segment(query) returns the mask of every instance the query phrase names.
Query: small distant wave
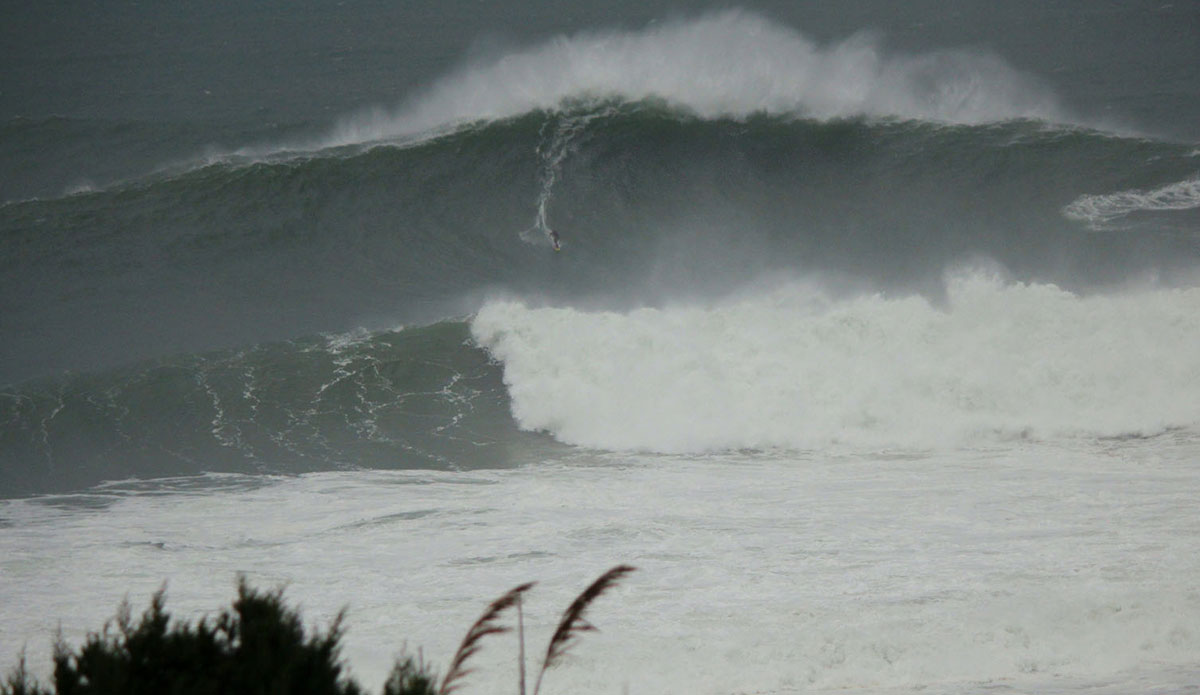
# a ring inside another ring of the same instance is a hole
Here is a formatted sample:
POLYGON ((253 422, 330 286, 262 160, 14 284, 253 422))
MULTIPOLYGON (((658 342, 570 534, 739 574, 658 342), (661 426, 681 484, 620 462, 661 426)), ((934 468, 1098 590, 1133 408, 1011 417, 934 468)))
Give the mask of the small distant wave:
POLYGON ((1113 221, 1137 212, 1180 211, 1200 208, 1200 175, 1151 190, 1131 190, 1108 194, 1084 195, 1063 208, 1063 214, 1068 218, 1084 222, 1094 228, 1103 228, 1113 221))

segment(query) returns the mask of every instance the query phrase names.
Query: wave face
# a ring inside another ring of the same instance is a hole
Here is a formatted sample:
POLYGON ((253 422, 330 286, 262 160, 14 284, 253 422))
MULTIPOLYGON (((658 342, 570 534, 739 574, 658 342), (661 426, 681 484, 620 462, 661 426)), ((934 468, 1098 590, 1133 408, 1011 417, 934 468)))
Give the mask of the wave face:
POLYGON ((189 475, 212 471, 269 474, 352 468, 431 468, 445 470, 510 466, 546 443, 513 431, 498 372, 482 351, 467 344, 467 327, 461 323, 445 323, 423 328, 327 336, 259 346, 245 350, 164 359, 96 375, 71 375, 0 389, 0 488, 10 493, 86 487, 104 480, 189 475))
POLYGON ((825 45, 755 14, 732 11, 630 31, 593 32, 551 40, 466 64, 391 111, 366 111, 316 135, 303 124, 245 129, 270 144, 207 150, 203 127, 57 118, 10 121, 4 128, 5 155, 49 146, 82 152, 95 142, 144 148, 88 179, 48 193, 52 168, 39 169, 34 197, 0 204, 0 369, 4 484, 25 491, 123 477, 214 470, 282 472, 360 465, 378 467, 507 465, 530 446, 552 446, 539 430, 576 446, 663 451, 820 446, 927 446, 979 436, 1120 436, 1194 425, 1195 364, 1190 361, 1200 244, 1195 187, 1200 165, 1194 145, 1114 131, 1069 112, 1042 82, 979 50, 891 51, 867 33, 825 45), (945 281, 947 271, 984 267, 998 282, 945 281), (637 384, 597 379, 653 365, 637 384), (563 253, 550 251, 549 228, 563 235, 563 253), (1088 346, 1105 345, 1109 361, 1095 359, 1088 346), (162 154, 182 141, 188 156, 162 154))
POLYGON ((133 183, 51 199, 11 203, 0 208, 0 285, 10 329, 4 341, 1 382, 61 369, 97 369, 134 358, 216 349, 366 326, 425 323, 473 312, 478 294, 495 286, 567 302, 598 297, 626 306, 693 296, 715 296, 770 272, 818 273, 847 278, 875 289, 937 291, 946 264, 979 255, 994 260, 1020 280, 1048 281, 1077 290, 1156 274, 1166 281, 1195 269, 1198 253, 1194 206, 1148 204, 1129 214, 1126 190, 1160 191, 1195 178, 1197 162, 1191 147, 1022 120, 976 126, 889 119, 813 120, 771 115, 706 119, 654 102, 591 102, 484 123, 424 141, 255 159, 228 158, 194 169, 161 173, 133 183), (549 259, 543 226, 547 221, 562 232, 568 252, 549 259))

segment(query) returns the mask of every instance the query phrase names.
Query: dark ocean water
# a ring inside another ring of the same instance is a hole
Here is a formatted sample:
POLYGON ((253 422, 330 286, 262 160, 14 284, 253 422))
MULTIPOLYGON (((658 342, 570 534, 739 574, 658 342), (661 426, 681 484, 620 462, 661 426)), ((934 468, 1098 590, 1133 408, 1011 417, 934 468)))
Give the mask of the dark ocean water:
POLYGON ((832 7, 752 4, 734 10, 649 3, 543 8, 447 3, 206 4, 202 7, 36 5, 9 8, 1 33, 5 76, 0 92, 0 392, 0 495, 71 489, 105 480, 218 471, 291 472, 359 467, 448 469, 517 465, 557 442, 517 428, 500 364, 472 338, 470 319, 493 296, 595 312, 713 302, 780 277, 813 279, 836 298, 872 293, 946 303, 945 272, 962 264, 983 265, 1009 282, 1059 286, 1082 297, 1142 285, 1166 291, 1194 287, 1200 254, 1200 9, 1196 3, 851 3, 832 7), (556 255, 545 240, 547 224, 561 230, 566 248, 556 255))

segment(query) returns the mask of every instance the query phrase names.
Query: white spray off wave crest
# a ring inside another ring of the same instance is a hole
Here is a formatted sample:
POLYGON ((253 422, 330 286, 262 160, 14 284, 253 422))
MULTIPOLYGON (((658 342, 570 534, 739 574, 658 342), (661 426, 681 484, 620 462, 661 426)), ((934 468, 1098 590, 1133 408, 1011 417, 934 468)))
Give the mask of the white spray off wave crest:
POLYGON ((511 117, 539 109, 556 109, 569 99, 660 99, 706 118, 743 116, 758 112, 821 119, 864 116, 916 119, 971 124, 1019 118, 1062 120, 1054 95, 994 56, 957 51, 936 52, 917 56, 885 56, 875 39, 860 34, 833 45, 821 47, 794 30, 746 11, 730 10, 685 21, 668 22, 639 31, 588 33, 559 38, 453 73, 394 113, 374 112, 346 121, 333 136, 333 144, 352 144, 437 131, 460 124, 511 117))
POLYGON ((566 308, 533 308, 508 300, 485 304, 472 323, 473 337, 502 362, 515 417, 521 428, 547 431, 566 443, 605 449, 686 453, 741 449, 806 449, 834 445, 877 447, 937 447, 1014 437, 1109 436, 1152 434, 1200 422, 1200 290, 1163 290, 1112 296, 1080 297, 1050 285, 1007 285, 975 274, 949 280, 949 305, 941 309, 918 297, 893 299, 875 295, 836 301, 796 284, 766 294, 711 307, 588 313, 566 308))

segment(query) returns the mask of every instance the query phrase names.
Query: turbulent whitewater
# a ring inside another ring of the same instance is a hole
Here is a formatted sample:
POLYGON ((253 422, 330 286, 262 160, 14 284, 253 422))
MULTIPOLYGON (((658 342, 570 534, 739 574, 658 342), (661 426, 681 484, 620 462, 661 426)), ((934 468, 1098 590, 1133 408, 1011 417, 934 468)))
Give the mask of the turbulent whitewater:
POLYGON ((993 279, 973 275, 952 279, 944 307, 916 297, 890 299, 876 294, 837 302, 807 287, 787 286, 712 307, 641 309, 625 314, 528 307, 514 302, 489 302, 472 323, 473 335, 502 362, 516 420, 523 428, 545 430, 567 443, 604 449, 675 453, 774 448, 809 450, 832 447, 922 448, 1012 438, 1154 436, 1174 428, 1191 427, 1200 417, 1200 359, 1190 347, 1200 331, 1200 291, 1136 291, 1118 296, 1078 297, 1053 286, 1004 285, 993 279))

